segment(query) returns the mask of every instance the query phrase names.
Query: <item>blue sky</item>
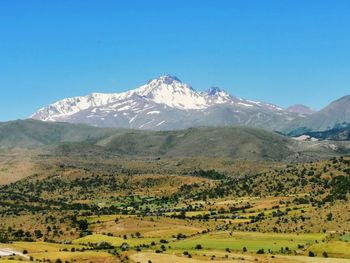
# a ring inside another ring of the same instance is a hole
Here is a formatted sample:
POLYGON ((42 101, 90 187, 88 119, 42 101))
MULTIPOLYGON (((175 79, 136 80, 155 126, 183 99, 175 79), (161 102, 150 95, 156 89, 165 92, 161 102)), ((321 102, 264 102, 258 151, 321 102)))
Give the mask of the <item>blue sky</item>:
POLYGON ((237 96, 274 103, 284 107, 300 102, 318 110, 333 100, 350 93, 350 1, 331 0, 327 1, 317 0, 215 0, 171 0, 124 1, 62 0, 52 1, 2 0, 0 4, 0 121, 26 117, 39 108, 62 98, 98 92, 118 92, 134 88, 159 75, 174 74, 200 91, 212 86, 218 86, 237 96))

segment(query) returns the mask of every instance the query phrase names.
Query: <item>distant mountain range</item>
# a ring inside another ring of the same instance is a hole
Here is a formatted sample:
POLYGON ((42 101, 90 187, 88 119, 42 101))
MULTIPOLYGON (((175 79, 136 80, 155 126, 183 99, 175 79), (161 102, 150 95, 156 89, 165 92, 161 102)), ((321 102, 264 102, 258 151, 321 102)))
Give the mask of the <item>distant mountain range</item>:
POLYGON ((101 127, 108 127, 155 130, 174 130, 202 126, 224 126, 241 125, 278 131, 288 134, 297 135, 312 131, 320 131, 350 125, 350 96, 344 97, 332 103, 323 110, 316 112, 303 105, 295 105, 284 109, 273 104, 236 97, 216 87, 212 87, 205 92, 197 92, 189 85, 184 83, 174 76, 166 75, 150 81, 146 84, 136 89, 121 93, 108 94, 96 93, 85 96, 64 99, 38 110, 30 118, 44 121, 78 123, 101 127))
POLYGON ((316 131, 325 131, 350 127, 350 95, 341 98, 331 103, 323 109, 310 115, 305 118, 298 118, 286 124, 283 130, 287 132, 291 135, 298 135, 316 131))
POLYGON ((227 157, 235 159, 244 159, 261 161, 265 160, 282 161, 304 161, 327 158, 341 154, 348 154, 350 150, 350 144, 346 142, 332 142, 325 141, 317 142, 299 141, 271 132, 261 129, 245 127, 201 127, 170 131, 157 131, 135 130, 91 127, 87 125, 56 122, 46 122, 34 120, 20 120, 0 123, 0 151, 15 149, 32 149, 36 152, 58 156, 74 157, 81 156, 90 156, 98 158, 102 158, 110 156, 139 158, 164 158, 201 156, 206 157, 227 157))

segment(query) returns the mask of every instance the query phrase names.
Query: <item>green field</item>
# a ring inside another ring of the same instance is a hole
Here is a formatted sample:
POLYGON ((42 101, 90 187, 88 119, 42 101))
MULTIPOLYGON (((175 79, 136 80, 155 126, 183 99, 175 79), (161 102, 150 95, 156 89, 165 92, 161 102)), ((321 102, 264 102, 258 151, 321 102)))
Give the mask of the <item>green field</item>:
POLYGON ((342 236, 341 235, 341 240, 346 241, 350 241, 350 234, 346 234, 342 236))
POLYGON ((319 243, 325 236, 325 234, 282 234, 266 233, 236 232, 232 233, 232 237, 228 232, 219 232, 217 233, 213 233, 200 236, 173 243, 171 248, 187 250, 194 249, 197 244, 199 244, 205 249, 218 249, 223 250, 227 248, 236 251, 242 251, 243 247, 246 247, 248 251, 255 252, 260 249, 264 249, 266 251, 271 250, 271 252, 277 252, 288 247, 289 250, 296 250, 299 245, 306 245, 314 243, 317 239, 319 243))
POLYGON ((330 241, 330 242, 319 244, 315 244, 310 247, 309 250, 316 253, 316 255, 321 256, 325 251, 329 256, 333 257, 346 258, 350 258, 350 244, 349 242, 339 241, 330 241))

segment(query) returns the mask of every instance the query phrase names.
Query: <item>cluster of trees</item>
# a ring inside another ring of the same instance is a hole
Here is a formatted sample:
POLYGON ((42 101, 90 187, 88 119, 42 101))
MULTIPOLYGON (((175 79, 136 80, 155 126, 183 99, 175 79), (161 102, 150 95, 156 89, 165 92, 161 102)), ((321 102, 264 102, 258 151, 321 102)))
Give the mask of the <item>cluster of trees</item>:
POLYGON ((211 170, 205 170, 199 169, 201 170, 196 170, 192 172, 190 172, 190 175, 193 176, 199 177, 206 178, 214 180, 221 180, 226 179, 226 176, 224 174, 220 173, 213 169, 211 170))

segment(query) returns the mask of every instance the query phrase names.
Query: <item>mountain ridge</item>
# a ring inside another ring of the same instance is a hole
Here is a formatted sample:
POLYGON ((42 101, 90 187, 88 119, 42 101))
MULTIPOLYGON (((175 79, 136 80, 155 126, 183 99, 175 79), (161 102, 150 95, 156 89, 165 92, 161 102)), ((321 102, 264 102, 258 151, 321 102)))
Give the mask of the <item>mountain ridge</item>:
POLYGON ((305 134, 311 132, 324 132, 329 130, 338 129, 346 127, 350 127, 350 95, 346 95, 330 103, 324 108, 319 111, 307 116, 306 118, 300 119, 297 118, 284 127, 284 131, 290 135, 298 135, 305 134))
POLYGON ((154 131, 107 128, 101 128, 78 124, 39 121, 35 120, 18 120, 0 124, 0 151, 7 151, 13 149, 29 149, 59 156, 84 156, 89 155, 102 158, 106 156, 115 156, 131 158, 168 158, 201 156, 206 157, 226 157, 235 159, 285 161, 292 161, 315 160, 341 154, 350 153, 350 144, 346 142, 300 142, 279 134, 261 129, 241 126, 227 127, 200 127, 168 131, 154 131))
POLYGON ((33 113, 29 118, 45 121, 87 124, 92 126, 118 128, 149 130, 175 130, 201 126, 225 126, 240 125, 265 129, 272 131, 277 131, 294 136, 303 134, 312 131, 323 131, 350 125, 350 96, 345 96, 331 103, 323 109, 316 112, 304 105, 297 104, 284 109, 274 104, 246 99, 234 96, 222 89, 214 86, 204 91, 197 91, 176 77, 169 75, 164 75, 149 81, 145 84, 135 89, 119 93, 93 93, 86 96, 81 96, 60 100, 33 113))
POLYGON ((29 118, 45 121, 59 121, 75 123, 83 123, 103 127, 112 127, 163 130, 185 128, 210 125, 215 122, 217 126, 234 125, 246 125, 254 127, 277 128, 271 121, 277 123, 296 118, 299 114, 286 111, 274 104, 250 100, 234 96, 219 88, 213 87, 203 92, 196 91, 189 85, 183 82, 176 77, 169 75, 164 75, 150 81, 146 84, 135 89, 120 93, 105 94, 101 93, 94 93, 84 96, 63 99, 43 108, 32 114, 29 118), (233 116, 226 118, 229 114, 233 116), (264 127, 263 123, 268 123, 264 127))

